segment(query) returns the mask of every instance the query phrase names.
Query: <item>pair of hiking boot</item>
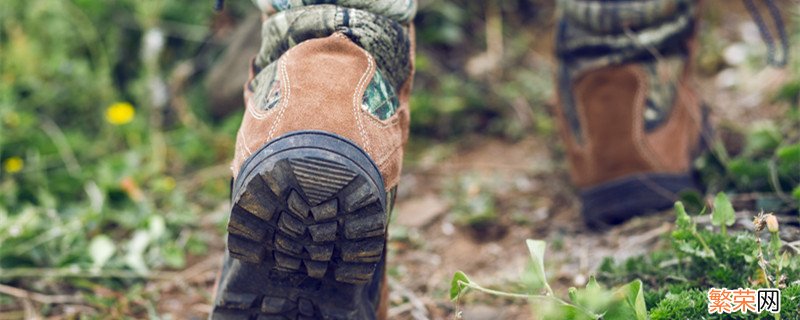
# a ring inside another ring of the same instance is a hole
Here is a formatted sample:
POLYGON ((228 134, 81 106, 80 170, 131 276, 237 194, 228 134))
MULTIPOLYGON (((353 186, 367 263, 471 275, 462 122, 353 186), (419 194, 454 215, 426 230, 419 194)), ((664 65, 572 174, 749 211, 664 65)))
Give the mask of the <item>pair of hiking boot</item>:
MULTIPOLYGON (((409 127, 409 104, 413 75, 414 34, 408 7, 382 16, 357 8, 320 5, 298 14, 294 8, 270 8, 277 12, 264 22, 264 43, 259 57, 251 63, 251 78, 245 86, 246 111, 237 138, 233 164, 232 202, 224 266, 217 286, 212 319, 384 319, 387 313, 386 260, 386 232, 395 189, 398 184, 409 127)), ((564 13, 556 40, 559 60, 557 115, 571 168, 571 176, 580 193, 585 221, 591 225, 616 224, 638 214, 669 208, 681 190, 695 187, 690 173, 692 156, 699 149, 705 116, 699 99, 690 85, 689 60, 695 26, 692 6, 661 8, 660 14, 673 16, 675 31, 655 48, 641 48, 626 42, 629 35, 617 26, 637 27, 637 19, 595 24, 581 22, 582 10, 603 16, 609 12, 577 7, 564 13), (620 42, 608 41, 608 33, 619 36, 620 42), (615 57, 607 52, 623 52, 626 56, 615 57), (603 41, 586 41, 599 34, 603 41), (616 48, 619 43, 635 47, 616 48)))

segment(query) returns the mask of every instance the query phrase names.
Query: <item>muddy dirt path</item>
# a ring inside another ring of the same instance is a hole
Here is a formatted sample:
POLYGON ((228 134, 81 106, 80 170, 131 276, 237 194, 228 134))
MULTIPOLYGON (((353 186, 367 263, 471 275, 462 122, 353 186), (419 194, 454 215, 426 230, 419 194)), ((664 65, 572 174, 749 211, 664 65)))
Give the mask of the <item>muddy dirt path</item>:
POLYGON ((456 151, 437 161, 435 165, 428 165, 424 160, 435 156, 423 154, 418 162, 410 165, 404 177, 390 231, 389 257, 393 306, 389 313, 397 319, 449 319, 459 310, 465 319, 525 319, 530 312, 523 301, 504 300, 478 293, 459 304, 448 301, 449 281, 455 271, 462 270, 481 285, 512 290, 520 280, 530 259, 524 243, 525 239, 543 239, 549 242, 546 261, 549 272, 557 291, 573 285, 583 285, 605 256, 620 259, 645 253, 670 226, 671 214, 661 214, 638 219, 604 232, 587 229, 579 213, 579 204, 569 183, 564 164, 541 139, 532 137, 516 142, 488 139, 475 139, 456 147, 456 151), (460 206, 449 194, 457 183, 465 184, 468 196, 477 196, 486 189, 490 189, 496 199, 494 219, 476 226, 460 223, 453 206, 460 206))

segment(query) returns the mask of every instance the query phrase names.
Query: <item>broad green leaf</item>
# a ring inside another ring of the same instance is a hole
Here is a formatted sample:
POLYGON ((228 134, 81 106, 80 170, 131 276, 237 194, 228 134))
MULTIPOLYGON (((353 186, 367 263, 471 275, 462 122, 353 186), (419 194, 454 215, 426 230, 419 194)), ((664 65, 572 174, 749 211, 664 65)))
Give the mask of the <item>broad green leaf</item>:
POLYGON ((682 202, 679 201, 674 204, 674 208, 676 215, 676 224, 679 230, 684 230, 691 231, 695 228, 691 218, 686 212, 682 202))
POLYGON ((609 305, 612 301, 613 296, 610 292, 599 285, 594 276, 591 276, 585 288, 581 289, 570 288, 570 298, 573 303, 587 311, 596 314, 602 314, 607 310, 609 305))
POLYGON ((781 256, 781 258, 779 262, 779 266, 781 269, 789 266, 791 262, 791 260, 789 257, 788 251, 785 251, 781 256))
POLYGON ((549 285, 547 281, 544 269, 544 262, 543 262, 546 245, 546 242, 539 240, 526 239, 526 243, 533 261, 532 269, 533 273, 532 274, 536 279, 538 283, 543 283, 549 290, 549 285))
POLYGON ((544 288, 545 284, 541 282, 540 276, 538 276, 534 266, 535 262, 530 259, 526 264, 520 279, 521 283, 524 287, 526 291, 532 294, 539 294, 540 289, 544 288))
POLYGON ((683 205, 684 205, 685 209, 691 212, 697 212, 701 211, 704 207, 704 201, 703 196, 700 192, 693 190, 687 190, 679 193, 679 198, 683 205))
POLYGON ((451 279, 450 298, 452 300, 456 300, 464 293, 470 288, 463 284, 469 284, 470 281, 466 274, 461 271, 457 271, 453 276, 452 281, 451 279))
POLYGON ((715 197, 714 204, 714 210, 712 213, 712 224, 716 226, 723 226, 721 225, 730 226, 735 223, 735 214, 731 203, 725 193, 721 192, 715 197))
POLYGON ((614 302, 611 303, 608 310, 604 315, 604 319, 614 320, 615 319, 626 319, 647 320, 647 310, 644 298, 643 285, 641 281, 637 279, 621 287, 614 291, 614 302))
POLYGON ((600 288, 599 284, 597 283, 596 278, 594 275, 591 275, 587 283, 586 287, 587 289, 591 289, 600 288))
POLYGON ((567 319, 572 320, 585 320, 596 319, 600 318, 596 315, 591 314, 573 305, 559 302, 555 300, 543 298, 531 298, 530 303, 533 313, 536 317, 536 319, 547 320, 563 320, 567 319))
POLYGON ((629 292, 628 301, 633 303, 635 312, 636 318, 640 320, 646 320, 648 315, 647 310, 646 303, 644 297, 644 292, 643 283, 637 279, 632 282, 631 290, 629 292))
POLYGON ((92 239, 89 245, 89 253, 93 263, 93 268, 102 268, 108 261, 112 257, 116 250, 116 247, 114 243, 108 236, 104 235, 98 235, 92 239))

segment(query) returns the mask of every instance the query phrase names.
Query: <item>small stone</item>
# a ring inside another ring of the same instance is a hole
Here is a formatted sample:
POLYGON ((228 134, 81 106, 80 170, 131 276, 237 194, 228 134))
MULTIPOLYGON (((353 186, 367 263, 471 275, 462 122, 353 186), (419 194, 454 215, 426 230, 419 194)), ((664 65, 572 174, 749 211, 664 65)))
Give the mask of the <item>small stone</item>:
POLYGON ((432 221, 446 212, 449 207, 448 203, 432 193, 406 201, 398 202, 397 207, 397 214, 396 222, 400 225, 417 228, 426 226, 432 221))

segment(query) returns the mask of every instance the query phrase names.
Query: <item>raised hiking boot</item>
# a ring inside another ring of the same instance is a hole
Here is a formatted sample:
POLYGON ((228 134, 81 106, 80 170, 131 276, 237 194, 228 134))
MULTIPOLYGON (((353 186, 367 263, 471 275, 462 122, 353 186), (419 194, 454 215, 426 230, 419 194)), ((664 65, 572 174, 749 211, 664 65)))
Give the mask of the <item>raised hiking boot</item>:
POLYGON ((237 137, 236 152, 232 165, 234 175, 225 261, 217 287, 211 319, 373 319, 386 317, 385 252, 387 225, 402 164, 403 149, 408 133, 408 101, 413 70, 410 26, 364 11, 329 5, 299 7, 278 12, 264 22, 264 45, 252 68, 252 78, 245 87, 246 112, 237 137), (304 30, 298 36, 290 30, 304 30))
POLYGON ((556 42, 559 61, 558 80, 558 116, 570 166, 573 183, 579 188, 583 215, 587 223, 594 226, 620 223, 633 216, 669 208, 684 190, 697 188, 692 175, 692 161, 701 147, 703 134, 707 127, 705 110, 692 87, 690 76, 690 60, 695 30, 696 0, 607 1, 563 0, 559 2, 562 10, 556 42))

